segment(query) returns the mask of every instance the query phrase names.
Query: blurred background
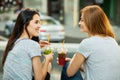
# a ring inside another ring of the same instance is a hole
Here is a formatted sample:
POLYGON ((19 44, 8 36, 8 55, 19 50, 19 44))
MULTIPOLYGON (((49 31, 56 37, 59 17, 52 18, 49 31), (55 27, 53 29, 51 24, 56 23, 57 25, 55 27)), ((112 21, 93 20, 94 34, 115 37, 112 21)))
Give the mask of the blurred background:
MULTIPOLYGON (((6 29, 6 25, 10 26, 11 25, 13 24, 14 27, 14 21, 21 10, 21 9, 26 8, 31 8, 35 9, 41 13, 42 14, 46 16, 48 16, 52 18, 56 21, 57 21, 62 25, 64 30, 61 30, 65 32, 64 34, 64 38, 59 42, 60 41, 54 42, 59 44, 62 40, 65 40, 65 43, 68 43, 68 46, 72 46, 72 48, 76 48, 75 46, 78 46, 82 39, 87 37, 88 36, 84 33, 80 32, 79 25, 78 25, 80 18, 80 10, 84 7, 88 5, 93 5, 95 4, 100 6, 105 12, 111 23, 113 28, 116 35, 116 39, 119 44, 120 44, 120 8, 120 0, 0 0, 0 56, 1 56, 3 51, 4 51, 5 46, 9 37, 10 36, 6 35, 7 30, 6 29), (70 44, 75 44, 74 46, 72 45, 70 44)), ((56 77, 60 77, 60 73, 61 67, 54 67, 58 69, 54 69, 53 72, 54 73, 55 73, 53 77, 56 75, 56 77)), ((2 76, 2 70, 0 67, 0 73, 2 76)), ((68 56, 72 56, 73 54, 74 53, 70 53, 72 54, 68 56)), ((57 64, 54 64, 54 66, 57 66, 57 64)), ((55 80, 57 79, 53 79, 51 80, 55 80)))
POLYGON ((116 39, 118 40, 118 34, 116 30, 119 30, 116 28, 119 28, 120 24, 120 6, 120 1, 118 0, 33 0, 35 1, 31 0, 0 0, 0 36, 5 37, 5 27, 8 21, 11 20, 16 19, 16 18, 18 14, 21 10, 21 9, 26 8, 32 8, 37 10, 41 13, 45 15, 51 16, 52 17, 57 20, 64 26, 65 30, 65 38, 68 43, 79 43, 82 38, 86 37, 86 34, 80 32, 78 26, 79 26, 78 24, 80 17, 80 10, 87 5, 91 5, 96 4, 103 8, 103 9, 107 15, 111 23, 115 29, 116 35, 117 35, 116 39))

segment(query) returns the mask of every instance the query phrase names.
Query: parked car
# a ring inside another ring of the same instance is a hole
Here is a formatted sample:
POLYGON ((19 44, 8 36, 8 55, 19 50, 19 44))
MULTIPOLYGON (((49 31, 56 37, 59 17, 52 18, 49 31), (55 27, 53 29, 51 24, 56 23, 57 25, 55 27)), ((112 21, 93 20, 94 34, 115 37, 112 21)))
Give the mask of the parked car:
MULTIPOLYGON (((60 22, 49 16, 44 15, 40 15, 41 26, 40 30, 39 39, 42 40, 47 40, 48 38, 46 37, 50 36, 50 41, 61 41, 65 39, 65 32, 64 27, 60 22)), ((10 20, 12 21, 8 21, 5 26, 5 30, 4 28, 5 34, 6 36, 10 36, 11 33, 14 27, 16 20, 10 20)))
POLYGON ((4 30, 5 34, 5 36, 9 37, 13 30, 16 20, 14 19, 12 20, 10 20, 6 22, 4 30))
POLYGON ((41 27, 40 32, 39 39, 43 40, 47 40, 48 38, 46 37, 50 36, 50 41, 61 41, 65 39, 65 31, 63 25, 58 21, 51 17, 47 16, 40 16, 41 22, 41 27))

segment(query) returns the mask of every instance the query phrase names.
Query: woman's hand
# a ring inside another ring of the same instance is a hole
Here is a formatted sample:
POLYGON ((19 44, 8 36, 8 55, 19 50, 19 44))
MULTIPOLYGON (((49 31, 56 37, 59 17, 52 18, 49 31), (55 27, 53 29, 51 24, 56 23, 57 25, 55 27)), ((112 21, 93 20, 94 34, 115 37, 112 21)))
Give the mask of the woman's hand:
POLYGON ((40 40, 39 43, 41 48, 46 46, 51 44, 47 41, 40 40))
MULTIPOLYGON (((67 58, 69 57, 65 58, 65 60, 66 62, 70 62, 71 60, 71 58, 67 58)), ((59 66, 58 56, 57 58, 57 63, 59 66)), ((60 66, 61 66, 61 65, 60 64, 60 66)))
POLYGON ((52 53, 51 53, 47 55, 42 55, 44 56, 46 61, 52 62, 54 54, 52 53))
POLYGON ((65 59, 67 62, 71 61, 71 58, 67 58, 65 59))

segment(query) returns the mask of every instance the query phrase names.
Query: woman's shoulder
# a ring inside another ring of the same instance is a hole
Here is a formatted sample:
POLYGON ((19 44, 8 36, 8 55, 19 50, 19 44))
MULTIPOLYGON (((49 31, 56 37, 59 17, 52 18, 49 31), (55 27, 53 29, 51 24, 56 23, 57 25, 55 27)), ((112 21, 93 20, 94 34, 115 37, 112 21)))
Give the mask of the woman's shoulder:
POLYGON ((29 46, 34 45, 38 45, 38 42, 34 41, 35 40, 28 39, 24 38, 26 39, 19 39, 16 41, 16 45, 18 43, 19 44, 29 46))
POLYGON ((82 41, 94 41, 99 40, 107 37, 94 36, 91 37, 86 38, 82 41))
POLYGON ((90 37, 83 39, 82 42, 87 43, 88 43, 94 40, 94 38, 93 37, 90 37))
POLYGON ((88 45, 89 44, 96 44, 94 43, 98 40, 100 40, 94 36, 93 37, 89 37, 82 40, 81 43, 84 44, 88 45))

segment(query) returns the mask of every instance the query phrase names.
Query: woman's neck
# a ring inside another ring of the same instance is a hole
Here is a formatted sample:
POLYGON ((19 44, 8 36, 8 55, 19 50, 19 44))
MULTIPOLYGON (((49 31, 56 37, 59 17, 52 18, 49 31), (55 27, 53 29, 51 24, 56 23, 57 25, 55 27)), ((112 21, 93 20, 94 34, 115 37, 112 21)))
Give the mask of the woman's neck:
POLYGON ((23 32, 20 37, 21 38, 29 38, 28 34, 25 32, 23 32))

